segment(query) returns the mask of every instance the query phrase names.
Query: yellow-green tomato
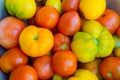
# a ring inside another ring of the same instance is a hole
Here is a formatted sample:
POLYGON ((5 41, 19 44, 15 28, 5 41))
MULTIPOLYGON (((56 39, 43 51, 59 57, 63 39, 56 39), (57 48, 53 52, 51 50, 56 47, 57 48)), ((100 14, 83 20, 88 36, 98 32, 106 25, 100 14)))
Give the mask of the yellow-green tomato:
POLYGON ((27 19, 33 17, 36 11, 36 5, 35 0, 7 0, 5 1, 5 5, 7 9, 7 10, 9 13, 9 14, 17 17, 21 19, 27 19))

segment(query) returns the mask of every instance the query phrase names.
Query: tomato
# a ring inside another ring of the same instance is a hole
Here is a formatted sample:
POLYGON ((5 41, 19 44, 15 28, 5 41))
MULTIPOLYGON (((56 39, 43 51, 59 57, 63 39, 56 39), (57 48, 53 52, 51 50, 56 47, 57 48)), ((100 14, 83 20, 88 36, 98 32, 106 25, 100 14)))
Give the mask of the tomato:
POLYGON ((6 73, 10 73, 12 71, 17 67, 21 65, 29 63, 28 62, 28 56, 27 56, 22 52, 20 48, 16 47, 15 47, 13 48, 12 48, 7 51, 1 56, 0 61, 0 67, 2 71, 6 73))
POLYGON ((44 28, 40 28, 35 26, 33 26, 32 25, 27 27, 21 32, 19 39, 20 46, 23 52, 27 55, 33 57, 37 57, 42 56, 46 54, 52 49, 54 42, 54 38, 52 32, 48 29, 44 28))
POLYGON ((34 16, 34 15, 36 11, 36 5, 35 0, 15 0, 13 3, 13 0, 5 0, 4 3, 5 1, 5 6, 7 10, 10 15, 15 16, 21 19, 28 19, 34 16))
POLYGON ((53 49, 53 53, 54 52, 61 50, 69 50, 70 49, 71 39, 65 35, 61 33, 56 33, 54 36, 54 45, 52 51, 53 49))
POLYGON ((19 40, 19 36, 21 32, 25 27, 25 24, 23 23, 24 22, 14 17, 10 16, 8 17, 7 17, 2 20, 1 19, 0 26, 0 45, 4 47, 9 49, 19 45, 18 38, 19 40))
POLYGON ((55 27, 59 18, 59 14, 57 10, 53 7, 49 6, 45 6, 43 7, 37 12, 36 17, 35 19, 37 24, 41 27, 42 27, 46 28, 51 29, 55 27))
POLYGON ((108 57, 104 59, 101 63, 99 67, 99 70, 101 74, 105 80, 119 80, 120 78, 120 58, 118 57, 108 57))
POLYGON ((96 20, 98 21, 105 27, 109 30, 111 34, 114 34, 118 27, 119 27, 120 23, 120 21, 119 14, 114 11, 115 10, 110 9, 106 9, 102 15, 103 16, 101 16, 96 20))
POLYGON ((53 72, 51 62, 51 56, 42 56, 38 58, 33 62, 33 66, 37 72, 39 79, 43 79, 41 80, 45 79, 48 79, 52 77, 53 76, 53 72))
POLYGON ((80 30, 81 26, 81 20, 79 14, 75 11, 70 11, 65 13, 60 17, 60 18, 58 22, 58 30, 62 33, 68 36, 73 36, 74 34, 75 33, 80 30))
POLYGON ((77 67, 77 59, 75 54, 69 50, 62 50, 58 51, 53 55, 52 60, 52 65, 54 72, 63 77, 67 77, 71 75, 76 71, 77 67))
POLYGON ((77 11, 79 7, 80 0, 62 0, 62 9, 64 12, 69 11, 73 11, 71 10, 77 11))
POLYGON ((9 80, 38 80, 37 72, 36 72, 34 68, 28 65, 22 65, 20 66, 14 70, 12 72, 10 75, 9 80))

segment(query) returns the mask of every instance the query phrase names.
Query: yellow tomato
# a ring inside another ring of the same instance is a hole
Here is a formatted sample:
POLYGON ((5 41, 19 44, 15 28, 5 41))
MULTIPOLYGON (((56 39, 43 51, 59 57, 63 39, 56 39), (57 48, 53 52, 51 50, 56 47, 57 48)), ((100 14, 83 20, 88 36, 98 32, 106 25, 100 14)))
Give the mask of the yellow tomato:
POLYGON ((46 54, 50 51, 53 46, 54 42, 54 38, 52 33, 49 29, 43 28, 39 28, 35 26, 29 26, 25 28, 21 33, 19 39, 19 43, 21 48, 26 55, 33 57, 38 57, 46 54))

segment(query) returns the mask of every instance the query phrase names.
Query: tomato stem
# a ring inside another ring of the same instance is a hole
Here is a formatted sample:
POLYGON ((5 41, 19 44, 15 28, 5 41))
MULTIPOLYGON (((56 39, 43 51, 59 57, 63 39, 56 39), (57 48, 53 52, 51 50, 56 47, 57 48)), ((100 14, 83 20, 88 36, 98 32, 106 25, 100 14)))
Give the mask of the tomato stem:
POLYGON ((66 49, 66 44, 64 44, 60 47, 63 49, 66 49))
POLYGON ((38 40, 38 36, 34 36, 34 40, 38 40))
POLYGON ((112 73, 110 72, 108 72, 107 75, 108 77, 112 77, 112 73))

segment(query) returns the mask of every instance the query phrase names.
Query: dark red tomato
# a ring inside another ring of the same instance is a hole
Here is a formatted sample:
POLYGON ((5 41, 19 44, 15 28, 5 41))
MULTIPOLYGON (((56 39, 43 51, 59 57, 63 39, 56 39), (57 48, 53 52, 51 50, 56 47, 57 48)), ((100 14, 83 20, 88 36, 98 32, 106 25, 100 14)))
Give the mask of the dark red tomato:
POLYGON ((99 67, 99 70, 101 74, 105 80, 120 80, 120 58, 118 57, 107 57, 107 58, 103 60, 99 67))
POLYGON ((65 13, 60 17, 60 18, 58 22, 58 30, 62 33, 68 36, 73 36, 74 34, 75 33, 80 30, 81 26, 81 19, 79 15, 76 11, 70 11, 65 13))
POLYGON ((52 60, 52 67, 54 71, 54 72, 63 77, 67 77, 71 75, 76 71, 77 67, 77 60, 76 56, 72 51, 68 50, 60 50, 62 51, 58 51, 53 55, 52 60))
POLYGON ((67 36, 61 33, 56 33, 54 36, 54 45, 52 51, 53 49, 53 53, 54 52, 61 50, 69 50, 70 49, 71 39, 67 36))
POLYGON ((62 9, 64 12, 68 11, 72 11, 72 10, 76 11, 80 8, 79 7, 80 0, 62 0, 62 9))
POLYGON ((111 34, 114 34, 116 30, 119 26, 120 22, 119 14, 114 11, 115 10, 110 9, 106 9, 104 12, 97 20, 98 21, 105 27, 109 30, 111 34))

